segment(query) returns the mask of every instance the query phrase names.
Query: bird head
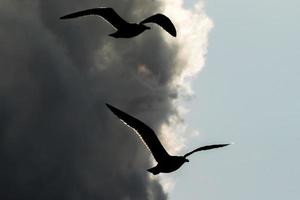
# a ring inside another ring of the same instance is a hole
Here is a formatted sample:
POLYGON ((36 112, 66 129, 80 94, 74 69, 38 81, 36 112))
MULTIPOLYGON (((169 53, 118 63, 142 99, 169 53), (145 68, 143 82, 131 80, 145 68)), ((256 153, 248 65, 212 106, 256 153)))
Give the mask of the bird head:
POLYGON ((182 156, 180 156, 180 159, 182 163, 189 162, 189 161, 186 157, 182 156))

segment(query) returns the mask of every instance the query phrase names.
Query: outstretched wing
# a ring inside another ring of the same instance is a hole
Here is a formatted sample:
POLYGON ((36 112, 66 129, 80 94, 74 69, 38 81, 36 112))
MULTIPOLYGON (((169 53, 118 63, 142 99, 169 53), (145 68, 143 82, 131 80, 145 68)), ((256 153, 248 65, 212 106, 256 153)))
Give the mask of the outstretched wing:
POLYGON ((157 162, 159 162, 169 156, 169 155, 160 142, 153 130, 145 124, 139 120, 112 106, 108 104, 106 104, 109 109, 124 123, 134 130, 140 137, 148 149, 150 150, 154 157, 157 162))
POLYGON ((123 19, 111 8, 92 8, 94 9, 89 9, 73 13, 60 17, 60 19, 67 19, 80 17, 90 15, 97 15, 102 17, 116 28, 118 28, 116 29, 122 28, 128 25, 128 22, 127 22, 123 19))
POLYGON ((151 23, 155 23, 162 27, 165 30, 170 34, 175 37, 177 36, 176 30, 174 25, 169 18, 162 14, 156 14, 140 22, 140 24, 151 23))
POLYGON ((209 145, 198 148, 184 155, 184 157, 187 157, 192 154, 199 151, 209 150, 211 149, 223 147, 228 145, 230 144, 217 144, 215 145, 209 145))

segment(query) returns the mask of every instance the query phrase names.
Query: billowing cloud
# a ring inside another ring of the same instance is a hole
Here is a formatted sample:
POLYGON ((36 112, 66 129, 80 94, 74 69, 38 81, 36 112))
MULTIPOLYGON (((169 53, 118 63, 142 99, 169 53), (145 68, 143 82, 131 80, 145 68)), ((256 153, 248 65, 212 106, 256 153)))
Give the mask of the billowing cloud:
POLYGON ((196 37, 195 28, 184 33, 184 15, 197 16, 192 24, 199 20, 199 26, 203 27, 207 19, 200 9, 196 11, 185 11, 180 4, 175 4, 168 0, 154 1, 126 0, 81 1, 77 0, 54 1, 30 0, 26 1, 12 0, 2 0, 0 4, 0 58, 1 62, 0 73, 0 150, 1 168, 0 173, 1 199, 84 199, 88 200, 99 199, 167 199, 159 181, 150 179, 145 169, 151 168, 150 155, 136 136, 107 110, 104 103, 108 102, 140 118, 160 133, 161 127, 170 125, 170 118, 179 118, 178 109, 174 103, 178 98, 181 90, 186 90, 186 76, 195 75, 203 64, 203 56, 206 48, 207 34, 211 26, 199 30, 200 38, 196 37), (106 36, 114 30, 104 21, 96 17, 90 17, 67 21, 60 21, 59 17, 67 13, 97 6, 112 6, 121 16, 130 21, 137 21, 161 10, 172 17, 179 32, 178 39, 167 36, 157 27, 135 38, 118 40, 106 36), (190 49, 199 60, 191 66, 189 53, 190 49), (195 33, 192 47, 188 45, 191 39, 183 38, 195 33), (175 8, 178 12, 176 16, 175 8))

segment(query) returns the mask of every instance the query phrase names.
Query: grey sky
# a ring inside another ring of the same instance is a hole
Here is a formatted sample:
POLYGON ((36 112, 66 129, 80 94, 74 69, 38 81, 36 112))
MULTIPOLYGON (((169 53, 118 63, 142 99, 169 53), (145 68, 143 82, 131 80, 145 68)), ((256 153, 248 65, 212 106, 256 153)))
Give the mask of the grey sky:
MULTIPOLYGON (((300 96, 299 88, 300 82, 299 76, 300 72, 299 63, 300 52, 299 45, 300 26, 298 20, 300 16, 300 1, 273 1, 269 0, 257 1, 243 1, 233 0, 225 1, 207 0, 205 10, 215 25, 209 36, 209 45, 206 63, 193 85, 197 97, 185 105, 192 110, 187 116, 187 123, 200 131, 199 137, 193 139, 186 148, 191 148, 201 144, 229 141, 234 141, 235 145, 221 151, 208 152, 193 156, 190 160, 190 166, 186 165, 181 171, 173 174, 176 184, 174 189, 170 196, 171 200, 190 199, 220 200, 218 199, 232 200, 270 199, 274 200, 289 199, 299 199, 300 171, 300 162, 298 154, 300 150, 300 106, 299 102, 300 96)), ((190 7, 193 1, 187 1, 190 7)))
MULTIPOLYGON (((134 115, 139 116, 156 130, 176 110, 169 102, 177 96, 177 91, 168 86, 179 68, 174 67, 173 62, 176 57, 177 47, 170 48, 157 29, 130 40, 117 40, 107 36, 113 29, 107 23, 96 18, 68 21, 59 20, 60 16, 75 10, 94 7, 100 5, 93 0, 83 1, 66 0, 62 1, 29 1, 5 0, 0 2, 0 57, 1 63, 0 72, 0 158, 1 162, 0 179, 0 199, 36 199, 77 200, 116 199, 125 200, 156 199, 163 200, 168 198, 158 181, 149 179, 146 169, 152 167, 149 154, 140 140, 105 107, 106 101, 134 115), (144 71, 140 71, 140 65, 144 65, 144 71), (143 73, 147 69, 147 74, 143 73)), ((101 1, 102 5, 114 7, 121 15, 130 19, 140 19, 156 12, 160 5, 157 1, 146 4, 139 1, 108 1, 101 1)))

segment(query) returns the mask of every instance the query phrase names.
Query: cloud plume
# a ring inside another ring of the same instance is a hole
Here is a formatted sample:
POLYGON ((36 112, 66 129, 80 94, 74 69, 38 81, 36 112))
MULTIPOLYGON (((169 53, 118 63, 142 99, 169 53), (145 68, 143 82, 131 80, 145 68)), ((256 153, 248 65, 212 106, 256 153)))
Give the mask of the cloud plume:
MULTIPOLYGON (((159 11, 170 15, 177 25, 181 35, 190 34, 195 30, 183 33, 180 29, 184 29, 181 15, 193 15, 192 11, 184 10, 181 4, 174 4, 167 0, 154 1, 126 0, 81 1, 77 0, 52 1, 32 0, 25 1, 13 0, 2 0, 0 4, 0 61, 0 157, 1 161, 0 180, 1 191, 0 199, 83 199, 87 200, 102 199, 141 200, 139 199, 160 200, 168 199, 159 181, 150 179, 146 169, 151 167, 150 154, 134 134, 120 123, 106 108, 104 104, 108 102, 140 118, 159 132, 163 124, 170 124, 170 116, 179 118, 178 111, 173 102, 178 100, 180 89, 187 88, 185 78, 195 74, 202 67, 206 46, 209 25, 201 31, 203 38, 196 38, 200 46, 188 47, 183 37, 174 38, 168 37, 157 28, 130 40, 126 39, 117 40, 106 36, 114 30, 105 22, 96 17, 86 17, 79 20, 60 21, 59 17, 70 12, 98 6, 113 7, 121 16, 130 21, 138 21, 159 11), (187 48, 194 49, 201 63, 190 64, 187 48), (177 16, 170 10, 173 5, 181 14, 177 16)), ((201 13, 200 26, 208 19, 201 13)))

